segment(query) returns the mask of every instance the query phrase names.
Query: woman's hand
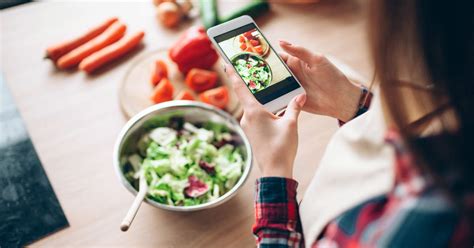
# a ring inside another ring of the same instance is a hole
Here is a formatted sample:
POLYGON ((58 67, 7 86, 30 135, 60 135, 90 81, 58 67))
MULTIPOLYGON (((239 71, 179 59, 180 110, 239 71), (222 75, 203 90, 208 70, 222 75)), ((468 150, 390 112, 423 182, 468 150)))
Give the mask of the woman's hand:
POLYGON ((300 111, 305 103, 306 95, 302 94, 295 97, 289 104, 283 116, 279 117, 267 111, 263 107, 250 92, 240 77, 238 77, 232 66, 226 64, 226 71, 228 75, 233 83, 233 87, 238 98, 244 109, 244 113, 241 121, 241 125, 248 137, 251 144, 254 155, 262 173, 262 176, 267 177, 271 176, 292 178, 293 165, 297 150, 298 141, 297 126, 298 118, 300 111))
POLYGON ((307 100, 303 110, 311 113, 325 115, 334 117, 345 122, 349 121, 356 113, 361 94, 360 87, 350 82, 328 59, 321 55, 314 54, 302 47, 291 44, 285 41, 280 41, 280 45, 286 53, 280 55, 298 79, 307 93, 307 100))

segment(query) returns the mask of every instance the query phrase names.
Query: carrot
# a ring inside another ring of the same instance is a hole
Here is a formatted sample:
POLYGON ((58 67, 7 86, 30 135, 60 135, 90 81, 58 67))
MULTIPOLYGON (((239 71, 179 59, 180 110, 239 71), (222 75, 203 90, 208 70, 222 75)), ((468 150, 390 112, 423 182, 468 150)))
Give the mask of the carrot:
POLYGON ((60 69, 66 69, 71 68, 75 66, 80 63, 83 59, 95 52, 113 43, 123 37, 126 30, 126 25, 120 22, 116 22, 101 34, 93 39, 82 45, 76 48, 60 58, 57 62, 57 67, 60 69))
POLYGON ((125 37, 114 43, 92 54, 84 59, 79 65, 79 69, 84 71, 88 73, 92 72, 101 66, 125 54, 130 51, 134 48, 140 43, 143 38, 145 34, 143 31, 141 31, 134 34, 129 37, 125 37))
POLYGON ((46 54, 45 58, 51 59, 51 60, 55 61, 61 57, 74 49, 91 40, 96 37, 102 33, 111 25, 119 19, 116 17, 111 17, 104 22, 97 26, 91 29, 87 32, 79 36, 66 41, 61 42, 51 46, 46 49, 46 54))

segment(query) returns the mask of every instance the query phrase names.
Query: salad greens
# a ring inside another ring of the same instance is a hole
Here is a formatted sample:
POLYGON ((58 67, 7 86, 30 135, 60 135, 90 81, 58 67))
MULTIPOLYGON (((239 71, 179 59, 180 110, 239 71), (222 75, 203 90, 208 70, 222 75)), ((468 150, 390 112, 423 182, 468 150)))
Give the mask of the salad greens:
POLYGON ((157 127, 147 126, 148 131, 140 138, 137 144, 137 152, 127 157, 124 168, 125 176, 137 190, 140 173, 144 173, 148 186, 147 197, 162 204, 178 206, 188 206, 202 204, 213 200, 224 194, 232 188, 240 178, 243 172, 244 158, 238 138, 229 131, 225 125, 211 122, 191 124, 183 119, 174 117, 167 120, 152 120, 153 123, 160 123, 157 127))
POLYGON ((246 54, 242 54, 234 59, 233 63, 237 71, 253 94, 267 87, 271 80, 271 74, 269 66, 265 62, 264 60, 254 55, 246 54))

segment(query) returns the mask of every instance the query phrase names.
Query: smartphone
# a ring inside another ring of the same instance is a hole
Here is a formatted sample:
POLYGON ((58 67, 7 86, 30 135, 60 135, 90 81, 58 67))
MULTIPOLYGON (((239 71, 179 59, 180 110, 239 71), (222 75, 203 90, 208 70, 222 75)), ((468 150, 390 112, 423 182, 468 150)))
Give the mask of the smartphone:
POLYGON ((211 40, 227 63, 231 64, 255 97, 268 111, 275 113, 285 108, 292 98, 304 92, 303 88, 291 71, 279 56, 262 33, 251 17, 247 16, 242 16, 235 19, 208 29, 207 33, 211 40))

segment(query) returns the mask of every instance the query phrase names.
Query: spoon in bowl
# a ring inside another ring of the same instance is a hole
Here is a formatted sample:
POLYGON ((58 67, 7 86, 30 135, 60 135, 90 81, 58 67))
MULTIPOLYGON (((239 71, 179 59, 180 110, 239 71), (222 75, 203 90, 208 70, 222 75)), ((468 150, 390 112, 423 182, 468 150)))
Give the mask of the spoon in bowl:
POLYGON ((139 182, 139 190, 134 200, 132 205, 126 215, 121 224, 120 229, 124 232, 128 230, 133 220, 136 215, 139 208, 147 193, 148 187, 144 172, 143 171, 140 173, 139 182))

